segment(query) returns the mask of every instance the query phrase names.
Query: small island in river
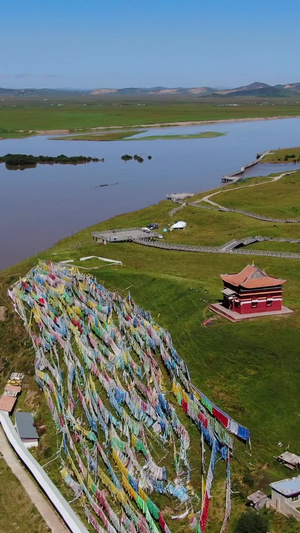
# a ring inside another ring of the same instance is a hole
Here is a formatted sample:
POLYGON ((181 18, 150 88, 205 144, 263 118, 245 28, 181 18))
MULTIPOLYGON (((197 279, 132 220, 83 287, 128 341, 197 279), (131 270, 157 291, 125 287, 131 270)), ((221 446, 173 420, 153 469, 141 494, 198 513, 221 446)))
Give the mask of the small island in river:
POLYGON ((75 165, 84 163, 104 161, 104 158, 100 159, 92 157, 78 156, 72 156, 68 157, 63 154, 56 156, 37 156, 22 154, 7 154, 0 157, 0 163, 5 163, 8 169, 17 169, 34 168, 38 164, 71 164, 75 165))
POLYGON ((134 140, 179 140, 196 139, 213 138, 223 136, 227 134, 225 133, 216 132, 212 131, 208 131, 204 132, 194 133, 182 134, 160 135, 153 135, 142 137, 131 139, 134 140))

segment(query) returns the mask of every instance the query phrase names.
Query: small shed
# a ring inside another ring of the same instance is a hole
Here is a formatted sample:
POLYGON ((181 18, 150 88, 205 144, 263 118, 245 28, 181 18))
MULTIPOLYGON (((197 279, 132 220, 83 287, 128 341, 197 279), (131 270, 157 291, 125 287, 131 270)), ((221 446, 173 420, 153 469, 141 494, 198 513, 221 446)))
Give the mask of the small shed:
POLYGON ((287 451, 278 456, 277 460, 282 463, 288 468, 292 470, 299 469, 300 467, 300 456, 299 456, 295 454, 287 451))
POLYGON ((17 397, 15 396, 10 396, 6 394, 3 394, 0 398, 0 411, 4 411, 10 414, 13 410, 16 402, 17 401, 17 397))
POLYGON ((34 447, 38 446, 39 440, 39 436, 34 425, 34 421, 32 413, 26 412, 17 412, 15 416, 16 422, 16 428, 22 441, 27 448, 34 447))
POLYGON ((11 384, 6 384, 4 390, 5 395, 15 397, 19 394, 21 393, 22 389, 20 386, 10 385, 11 384))
POLYGON ((259 510, 265 506, 268 500, 268 497, 264 493, 259 490, 246 497, 251 507, 258 511, 259 510))
POLYGON ((15 406, 16 401, 18 396, 21 392, 23 388, 19 385, 13 384, 11 383, 16 383, 16 380, 12 380, 10 379, 8 383, 5 386, 4 391, 1 397, 0 398, 0 411, 4 411, 10 414, 11 414, 15 406))
POLYGON ((22 385, 23 377, 24 379, 24 374, 22 373, 13 372, 10 376, 8 383, 12 385, 20 386, 22 385))

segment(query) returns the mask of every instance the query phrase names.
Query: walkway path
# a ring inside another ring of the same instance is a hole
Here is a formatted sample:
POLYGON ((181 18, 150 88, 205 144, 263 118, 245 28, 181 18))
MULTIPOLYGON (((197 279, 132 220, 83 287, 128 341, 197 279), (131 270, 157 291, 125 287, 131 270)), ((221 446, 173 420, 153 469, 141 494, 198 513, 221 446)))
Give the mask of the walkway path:
POLYGON ((271 153, 270 151, 266 151, 257 156, 255 160, 244 166, 238 171, 225 176, 223 176, 222 181, 224 183, 228 182, 235 183, 244 179, 244 174, 246 170, 259 164, 267 155, 271 153))
MULTIPOLYGON (((249 212, 239 209, 228 208, 217 203, 211 200, 211 198, 221 193, 230 192, 234 190, 239 190, 247 188, 270 184, 279 180, 285 176, 293 173, 296 171, 289 171, 274 177, 267 182, 258 183, 246 185, 242 187, 235 187, 226 189, 222 189, 215 192, 209 194, 200 199, 190 203, 192 205, 198 207, 200 203, 205 202, 209 204, 215 208, 222 211, 231 212, 235 212, 243 214, 247 216, 265 221, 284 223, 300 223, 300 219, 281 219, 269 217, 264 216, 249 212)), ((202 204, 201 207, 205 207, 202 204)))
POLYGON ((186 202, 182 202, 178 207, 172 209, 169 213, 169 217, 173 217, 175 213, 182 209, 187 205, 186 202))
POLYGON ((6 462, 20 482, 31 500, 50 529, 55 533, 65 533, 69 531, 63 524, 58 517, 52 507, 47 501, 17 458, 12 450, 0 425, 0 450, 6 462))
POLYGON ((300 259, 300 253, 288 252, 281 252, 271 251, 257 250, 233 249, 226 249, 226 245, 212 247, 206 246, 175 244, 169 243, 147 239, 136 239, 131 242, 142 245, 147 246, 168 250, 187 252, 209 253, 220 254, 234 254, 239 255, 262 256, 277 257, 281 258, 296 259, 300 259))
POLYGON ((218 194, 235 190, 239 190, 247 188, 259 186, 264 185, 275 182, 279 180, 285 176, 290 174, 293 172, 289 171, 291 172, 285 172, 279 175, 274 177, 267 182, 257 183, 241 186, 226 189, 222 189, 207 195, 201 199, 193 203, 195 203, 203 201, 205 201, 219 208, 228 209, 212 201, 210 201, 210 198, 218 194))
MULTIPOLYGON (((264 256, 296 259, 300 259, 300 253, 292 252, 282 252, 262 250, 247 250, 239 248, 240 245, 245 246, 257 242, 270 241, 294 243, 299 244, 299 239, 291 239, 259 236, 243 238, 238 240, 234 239, 231 241, 220 246, 205 246, 167 243, 162 241, 157 241, 144 235, 136 235, 131 234, 129 239, 125 239, 137 244, 169 250, 205 253, 246 255, 257 256, 264 256)), ((202 198, 188 204, 184 201, 176 200, 180 205, 169 212, 171 218, 178 210, 182 209, 187 205, 191 205, 208 209, 217 209, 222 211, 242 213, 250 217, 266 221, 284 223, 300 223, 300 219, 276 219, 237 209, 233 209, 227 208, 211 200, 211 198, 221 193, 226 192, 264 185, 278 181, 287 175, 290 175, 297 171, 288 171, 269 179, 269 182, 256 183, 247 185, 240 187, 233 187, 226 189, 222 189, 208 194, 202 198)), ((100 232, 94 232, 91 236, 96 239, 104 236, 100 232)), ((117 230, 120 232, 126 230, 117 230)), ((120 242, 124 239, 118 239, 120 242)))

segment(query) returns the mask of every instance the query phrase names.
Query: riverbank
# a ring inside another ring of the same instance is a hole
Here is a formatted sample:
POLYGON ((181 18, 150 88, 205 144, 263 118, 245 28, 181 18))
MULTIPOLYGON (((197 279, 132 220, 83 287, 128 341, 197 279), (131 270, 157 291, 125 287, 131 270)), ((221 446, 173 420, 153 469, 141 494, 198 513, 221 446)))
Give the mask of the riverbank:
POLYGON ((29 136, 43 136, 47 135, 51 136, 56 135, 69 135, 76 134, 84 136, 92 132, 98 132, 130 129, 146 129, 150 128, 199 126, 215 124, 219 124, 237 122, 243 122, 264 121, 286 119, 299 119, 300 115, 291 114, 291 115, 284 114, 282 115, 250 117, 245 115, 244 117, 218 118, 196 120, 164 121, 150 121, 146 123, 141 122, 129 123, 128 119, 125 124, 119 124, 98 126, 88 127, 89 128, 79 127, 66 129, 67 128, 59 129, 27 129, 29 130, 20 129, 10 130, 4 133, 4 130, 0 130, 1 135, 0 140, 3 140, 9 138, 25 138, 29 136))
MULTIPOLYGON (((172 127, 182 126, 185 127, 192 126, 229 123, 238 122, 243 122, 264 121, 284 119, 299 119, 300 115, 289 116, 287 115, 282 116, 278 116, 266 117, 238 118, 220 119, 209 120, 189 121, 162 122, 142 124, 135 124, 131 126, 128 126, 128 128, 149 128, 172 127)), ((37 135, 58 135, 71 134, 75 131, 65 130, 44 130, 42 131, 35 131, 30 133, 37 135)), ((117 129, 124 128, 124 126, 100 126, 89 129, 91 131, 95 131, 113 130, 117 129)))
POLYGON ((195 121, 162 123, 148 124, 140 125, 141 128, 145 127, 149 128, 158 127, 187 126, 217 124, 237 122, 244 122, 263 121, 285 119, 295 119, 300 118, 300 115, 289 116, 285 115, 285 116, 258 117, 238 118, 221 119, 205 120, 195 121))
POLYGON ((297 147, 281 148, 269 151, 265 156, 260 162, 261 163, 283 164, 286 163, 300 163, 300 146, 295 146, 297 147))

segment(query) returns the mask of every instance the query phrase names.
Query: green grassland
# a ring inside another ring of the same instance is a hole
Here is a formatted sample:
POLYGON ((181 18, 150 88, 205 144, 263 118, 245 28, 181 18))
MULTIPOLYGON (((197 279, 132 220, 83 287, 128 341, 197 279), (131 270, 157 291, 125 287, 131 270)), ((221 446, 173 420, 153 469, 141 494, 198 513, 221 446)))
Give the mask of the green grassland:
MULTIPOLYGON (((267 183, 272 180, 272 177, 278 175, 278 173, 274 174, 270 174, 269 176, 259 176, 251 178, 247 178, 239 181, 233 184, 227 184, 221 187, 200 192, 196 193, 191 197, 185 200, 186 204, 191 204, 201 199, 211 193, 216 192, 223 192, 228 191, 234 188, 242 188, 248 185, 252 185, 258 183, 267 183)), ((217 201, 217 196, 214 201, 218 202, 217 201)))
MULTIPOLYGON (((300 238, 300 224, 275 224, 248 217, 241 214, 220 211, 216 209, 207 209, 194 206, 190 204, 180 210, 171 218, 168 213, 177 205, 167 200, 139 211, 134 212, 129 215, 122 215, 101 223, 101 229, 116 229, 125 227, 129 224, 133 227, 142 227, 151 222, 159 222, 159 232, 171 225, 178 220, 183 220, 187 222, 187 227, 182 230, 163 233, 164 240, 169 243, 210 246, 218 246, 233 239, 256 235, 272 237, 300 238)), ((80 233, 81 238, 85 235, 86 239, 90 239, 90 228, 80 233)), ((249 188, 245 193, 246 198, 258 188, 249 188)), ((275 184, 266 185, 266 189, 275 185, 275 184)), ((217 202, 219 195, 212 198, 217 202)), ((232 186, 227 186, 228 191, 232 186)), ((228 196, 235 192, 231 191, 228 196)))
POLYGON ((17 531, 23 532, 27 531, 33 533, 46 533, 50 531, 46 524, 31 501, 18 480, 12 472, 0 454, 0 484, 1 488, 0 493, 0 529, 1 533, 14 533, 17 531))
POLYGON ((276 182, 245 189, 233 190, 229 192, 219 194, 212 199, 220 205, 231 208, 240 208, 250 212, 277 218, 300 218, 300 173, 297 172, 284 177, 276 182))
MULTIPOLYGON (((80 265, 79 257, 97 255, 123 261, 123 266, 109 266, 94 259, 82 263, 89 273, 110 289, 119 291, 124 297, 129 291, 139 305, 151 311, 153 318, 170 331, 179 354, 187 361, 193 382, 222 408, 251 430, 252 449, 247 454, 243 445, 237 441, 232 466, 232 519, 228 528, 229 533, 233 531, 235 520, 244 509, 246 496, 258 488, 269 492, 268 483, 293 475, 273 458, 289 446, 289 450, 299 454, 300 431, 299 420, 300 413, 299 392, 300 370, 300 277, 299 260, 288 260, 280 258, 188 253, 155 249, 128 243, 117 243, 100 247, 90 239, 91 230, 139 226, 158 221, 160 231, 171 222, 180 219, 188 221, 185 231, 164 234, 165 239, 171 242, 183 242, 203 244, 221 244, 234 238, 252 235, 263 235, 300 238, 300 225, 274 224, 251 219, 239 214, 227 213, 187 206, 171 219, 168 214, 174 204, 166 200, 156 205, 106 221, 61 241, 48 250, 0 273, 0 302, 8 307, 7 320, 0 323, 1 357, 8 362, 0 377, 0 393, 11 369, 26 373, 25 387, 17 407, 36 410, 38 419, 44 421, 48 428, 36 453, 42 463, 49 459, 57 448, 57 436, 42 396, 34 379, 34 352, 22 325, 6 295, 7 288, 41 259, 59 260, 74 259, 74 265, 80 265), (287 317, 270 317, 233 324, 221 318, 215 319, 211 327, 202 326, 204 320, 212 316, 208 305, 220 299, 222 285, 219 274, 226 272, 238 272, 251 260, 271 274, 287 280, 284 291, 285 304, 295 312, 287 317), (277 447, 280 441, 284 447, 277 447)), ((241 209, 255 210, 258 190, 264 190, 275 216, 282 212, 281 199, 287 212, 292 209, 299 190, 299 174, 266 185, 226 193, 215 197, 217 201, 238 193, 241 209)), ((215 481, 211 519, 206 532, 214 533, 220 529, 224 499, 224 478, 218 473, 215 481)), ((269 533, 299 533, 299 524, 269 511, 269 533)), ((192 436, 191 455, 196 464, 200 452, 199 441, 194 429, 189 425, 192 436)), ((61 486, 58 469, 59 463, 54 462, 46 468, 50 476, 61 486)), ((182 532, 182 526, 172 521, 172 530, 182 532)), ((68 500, 72 497, 67 488, 62 489, 68 500)))
POLYGON ((16 138, 16 139, 29 137, 34 135, 34 132, 27 130, 16 130, 4 129, 0 128, 0 140, 7 138, 16 138))
POLYGON ((294 243, 265 241, 263 242, 258 242, 251 245, 251 248, 257 250, 265 250, 283 252, 300 253, 300 243, 294 243))
POLYGON ((189 206, 175 214, 173 222, 177 220, 183 220, 187 222, 186 230, 164 233, 164 239, 168 242, 200 245, 209 246, 218 246, 227 242, 233 239, 237 239, 242 237, 259 235, 273 237, 300 238, 300 224, 291 226, 290 224, 272 224, 238 214, 200 208, 193 206, 189 206))
POLYGON ((287 103, 282 98, 273 98, 271 104, 262 99, 241 98, 229 99, 230 103, 238 103, 238 107, 225 107, 226 98, 180 97, 173 98, 145 97, 125 97, 121 99, 111 98, 82 97, 51 99, 46 102, 38 99, 8 98, 1 102, 0 111, 0 137, 4 138, 29 135, 36 131, 53 130, 67 130, 80 133, 95 127, 120 126, 152 125, 158 123, 165 123, 216 120, 259 118, 300 115, 300 105, 296 99, 290 98, 287 103), (21 130, 26 130, 22 134, 21 130))
POLYGON ((278 163, 291 162, 295 162, 300 160, 300 147, 292 147, 294 148, 289 148, 274 150, 266 155, 261 162, 261 164, 266 163, 278 163))

